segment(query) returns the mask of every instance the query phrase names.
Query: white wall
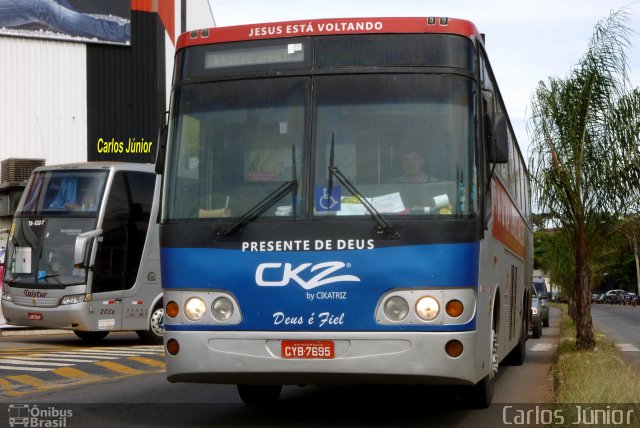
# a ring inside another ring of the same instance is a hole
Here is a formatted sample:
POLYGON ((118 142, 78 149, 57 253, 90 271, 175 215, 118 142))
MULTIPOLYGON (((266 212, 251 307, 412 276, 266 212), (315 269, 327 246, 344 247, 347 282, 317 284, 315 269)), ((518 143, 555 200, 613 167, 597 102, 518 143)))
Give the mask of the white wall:
MULTIPOLYGON (((83 162, 87 160, 87 97, 86 74, 86 44, 78 43, 4 36, 0 36, 0 160, 11 158, 29 158, 44 159, 47 165, 74 162, 83 162)), ((209 28, 215 25, 208 0, 188 0, 186 14, 187 31, 197 28, 209 28)), ((167 104, 170 92, 175 46, 165 32, 167 104)), ((176 37, 180 34, 181 1, 177 0, 175 13, 176 37)))
POLYGON ((0 36, 0 160, 11 158, 31 158, 44 159, 47 165, 62 163, 87 161, 87 125, 86 44, 4 36, 0 36))

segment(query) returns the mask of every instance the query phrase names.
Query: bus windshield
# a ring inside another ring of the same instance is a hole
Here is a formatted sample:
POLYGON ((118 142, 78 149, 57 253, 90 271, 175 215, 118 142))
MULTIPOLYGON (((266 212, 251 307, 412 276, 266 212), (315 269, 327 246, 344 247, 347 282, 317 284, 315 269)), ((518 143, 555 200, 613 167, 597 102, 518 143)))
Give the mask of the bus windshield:
POLYGON ((47 170, 34 172, 24 193, 17 212, 5 261, 7 269, 5 280, 11 285, 47 288, 65 287, 69 285, 82 284, 86 282, 86 270, 74 268, 74 252, 76 236, 84 232, 95 229, 106 182, 108 171, 66 170, 47 170))
POLYGON ((53 288, 86 283, 86 270, 74 268, 74 252, 76 236, 81 233, 95 229, 97 219, 93 217, 80 218, 52 217, 23 217, 15 219, 12 240, 6 256, 6 272, 5 281, 13 286, 22 285, 32 287, 53 288))
POLYGON ((108 172, 102 171, 70 170, 54 170, 34 172, 28 188, 24 193, 17 215, 46 215, 53 214, 60 215, 79 216, 96 215, 104 189, 108 172))
POLYGON ((177 112, 172 121, 172 181, 168 182, 164 214, 167 219, 187 219, 241 216, 285 182, 297 179, 300 192, 295 200, 286 196, 264 213, 263 217, 293 216, 297 219, 324 218, 328 216, 365 216, 369 214, 359 199, 338 182, 331 183, 328 166, 336 167, 377 210, 386 216, 401 215, 470 215, 476 212, 475 124, 474 82, 469 78, 453 74, 412 74, 378 74, 250 79, 185 85, 178 89, 177 112), (312 159, 309 167, 302 168, 305 159, 312 159))

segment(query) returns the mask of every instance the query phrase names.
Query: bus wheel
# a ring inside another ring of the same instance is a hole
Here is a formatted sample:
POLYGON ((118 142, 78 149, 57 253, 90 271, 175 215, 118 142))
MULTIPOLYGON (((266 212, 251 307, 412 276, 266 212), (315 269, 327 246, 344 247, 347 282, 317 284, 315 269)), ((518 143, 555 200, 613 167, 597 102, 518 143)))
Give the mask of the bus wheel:
POLYGON ((493 328, 492 329, 492 340, 490 362, 491 366, 489 374, 474 386, 470 388, 469 395, 469 405, 474 408, 488 408, 493 400, 494 392, 495 379, 498 372, 498 363, 497 359, 498 347, 498 337, 493 328))
POLYGON ((136 331, 142 342, 150 344, 160 344, 163 342, 164 328, 164 310, 162 304, 154 309, 150 318, 149 329, 147 330, 136 331))
POLYGON ((80 331, 74 330, 74 334, 81 339, 82 339, 89 342, 96 342, 101 340, 107 336, 109 332, 107 331, 95 331, 91 332, 85 331, 80 331))
POLYGON ((248 405, 253 406, 257 406, 270 404, 276 402, 279 398, 282 389, 282 385, 246 385, 238 384, 237 387, 238 392, 243 402, 248 405))

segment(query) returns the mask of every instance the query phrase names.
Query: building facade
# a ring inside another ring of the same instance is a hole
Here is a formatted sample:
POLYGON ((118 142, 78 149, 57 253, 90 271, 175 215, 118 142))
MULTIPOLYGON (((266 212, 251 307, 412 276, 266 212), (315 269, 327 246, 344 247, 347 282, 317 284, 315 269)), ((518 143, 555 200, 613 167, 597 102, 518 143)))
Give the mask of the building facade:
POLYGON ((159 121, 163 112, 167 110, 176 40, 180 33, 194 29, 216 26, 207 0, 140 0, 101 1, 73 0, 62 2, 54 0, 25 1, 25 8, 48 7, 59 13, 59 8, 70 7, 69 15, 85 19, 100 19, 107 24, 121 28, 129 18, 127 41, 105 42, 92 36, 62 35, 64 22, 19 22, 14 32, 0 32, 0 116, 0 160, 5 167, 0 184, 0 229, 8 227, 24 185, 24 169, 19 175, 14 172, 36 164, 52 165, 75 162, 112 160, 132 162, 154 162, 159 121), (111 8, 124 8, 123 18, 113 17, 111 8))

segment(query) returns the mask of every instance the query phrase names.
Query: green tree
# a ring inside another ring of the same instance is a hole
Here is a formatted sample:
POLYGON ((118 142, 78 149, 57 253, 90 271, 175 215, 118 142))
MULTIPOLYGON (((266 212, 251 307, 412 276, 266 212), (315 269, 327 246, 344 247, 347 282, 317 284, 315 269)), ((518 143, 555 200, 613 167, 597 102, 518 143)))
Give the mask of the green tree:
POLYGON ((566 79, 549 78, 547 82, 540 82, 533 97, 530 127, 531 145, 530 168, 534 184, 534 198, 539 209, 552 215, 551 222, 563 237, 572 259, 566 266, 573 266, 574 276, 570 291, 570 301, 574 306, 573 315, 577 330, 576 343, 579 349, 589 349, 595 346, 590 309, 591 287, 591 273, 589 263, 592 249, 605 242, 619 223, 619 218, 637 209, 640 186, 640 91, 630 89, 626 51, 629 47, 628 15, 623 11, 617 11, 597 24, 585 54, 566 79))

